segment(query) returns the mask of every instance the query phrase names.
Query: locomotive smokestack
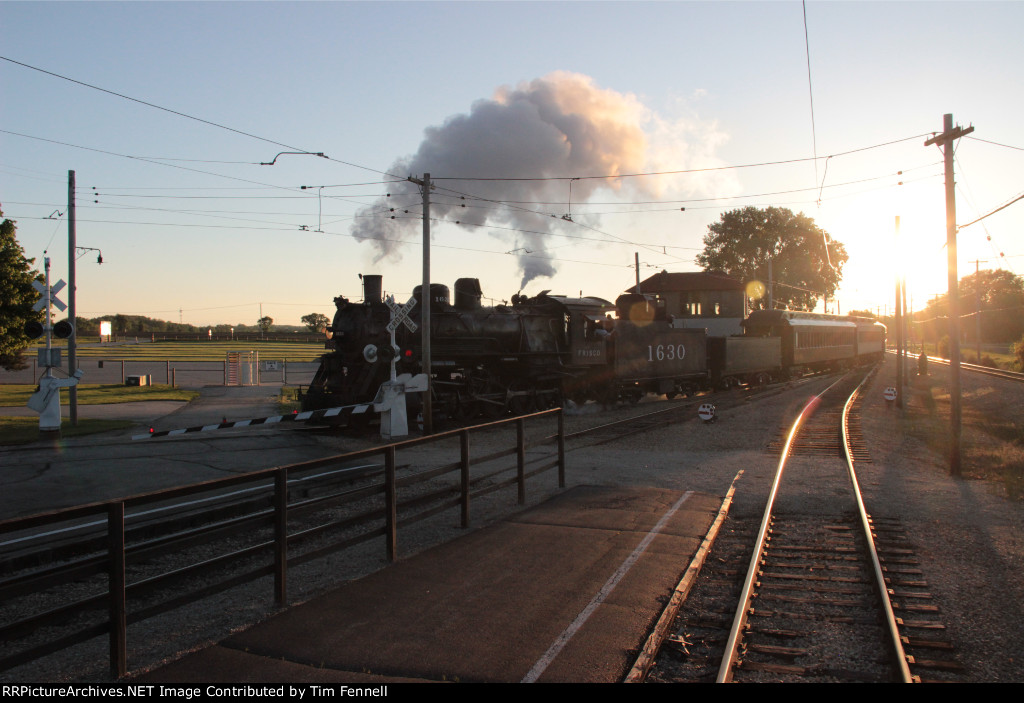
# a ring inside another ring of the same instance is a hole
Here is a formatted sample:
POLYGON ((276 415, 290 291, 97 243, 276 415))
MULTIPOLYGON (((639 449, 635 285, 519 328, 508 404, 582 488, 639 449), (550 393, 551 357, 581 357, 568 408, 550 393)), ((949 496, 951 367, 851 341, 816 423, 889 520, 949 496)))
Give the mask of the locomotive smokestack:
POLYGON ((382 275, 362 275, 364 294, 364 303, 382 303, 382 275))

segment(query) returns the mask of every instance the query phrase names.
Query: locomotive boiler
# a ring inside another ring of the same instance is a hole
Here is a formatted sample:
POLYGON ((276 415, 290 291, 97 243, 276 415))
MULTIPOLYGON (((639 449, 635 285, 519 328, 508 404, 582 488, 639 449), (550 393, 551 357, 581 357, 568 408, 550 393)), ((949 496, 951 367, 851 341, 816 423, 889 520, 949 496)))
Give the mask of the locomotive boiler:
MULTIPOLYGON (((437 415, 464 421, 479 417, 494 418, 557 406, 569 400, 579 405, 591 400, 609 404, 623 399, 634 403, 648 393, 671 396, 740 385, 761 385, 803 374, 882 360, 886 327, 871 319, 789 311, 754 311, 741 322, 742 334, 713 336, 692 317, 683 321, 667 314, 665 301, 656 294, 624 293, 613 304, 601 298, 555 295, 546 290, 535 296, 513 295, 510 303, 484 307, 478 278, 456 280, 453 301, 448 286, 433 283, 429 288, 431 311, 431 403, 437 415)), ((393 348, 390 335, 391 310, 382 298, 382 276, 365 275, 363 302, 335 297, 336 312, 328 332, 327 351, 303 399, 304 410, 369 403, 390 375, 392 357, 397 354, 396 373, 421 374, 421 333, 398 325, 393 348)), ((417 286, 409 319, 421 326, 422 292, 417 286)), ((406 396, 415 413, 419 395, 406 396)))
MULTIPOLYGON (((707 377, 705 335, 703 330, 673 328, 653 298, 634 295, 620 296, 615 305, 601 298, 555 295, 546 290, 535 296, 513 295, 510 304, 483 306, 479 279, 463 278, 455 282, 453 301, 446 285, 430 285, 432 402, 435 412, 461 420, 517 413, 557 406, 567 399, 580 404, 590 399, 608 403, 624 398, 635 401, 648 392, 673 394, 694 391, 707 377)), ((382 277, 363 275, 364 301, 357 303, 340 296, 334 300, 337 310, 329 330, 328 350, 302 402, 309 409, 364 403, 373 398, 380 384, 389 379, 392 350, 388 325, 392 313, 382 299, 382 277)), ((396 329, 397 373, 421 373, 421 334, 400 326, 396 329)), ((420 286, 413 293, 417 302, 408 318, 421 325, 422 291, 420 286)))

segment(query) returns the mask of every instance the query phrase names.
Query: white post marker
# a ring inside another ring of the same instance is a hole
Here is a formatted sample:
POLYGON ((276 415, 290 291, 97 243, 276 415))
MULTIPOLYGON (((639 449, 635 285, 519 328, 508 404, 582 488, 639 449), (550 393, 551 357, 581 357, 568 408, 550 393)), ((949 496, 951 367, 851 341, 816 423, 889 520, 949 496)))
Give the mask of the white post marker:
POLYGON ((884 391, 884 397, 888 404, 893 403, 896 399, 897 395, 897 391, 895 387, 889 386, 884 391))
POLYGON ((698 409, 698 415, 702 421, 706 423, 714 421, 716 416, 716 409, 715 405, 709 402, 705 402, 700 405, 698 409))
POLYGON ((60 379, 53 377, 52 368, 60 366, 59 350, 52 349, 53 326, 50 309, 52 305, 63 312, 68 306, 56 296, 66 285, 62 279, 51 287, 49 274, 50 260, 47 256, 44 260, 45 276, 45 284, 34 280, 32 284, 41 297, 33 306, 34 311, 46 310, 46 347, 41 356, 46 366, 45 376, 39 379, 39 388, 28 400, 27 407, 40 414, 39 429, 44 434, 59 433, 61 428, 60 389, 77 385, 83 373, 81 369, 77 369, 71 377, 60 379))
MULTIPOLYGON (((405 397, 406 393, 424 392, 427 386, 425 374, 412 375, 408 374, 396 375, 396 367, 399 352, 396 343, 396 332, 399 326, 403 324, 413 333, 419 328, 408 316, 416 303, 414 296, 404 305, 397 304, 392 296, 388 296, 384 301, 391 311, 391 320, 387 326, 391 338, 390 380, 382 384, 374 401, 374 410, 380 412, 380 433, 382 438, 387 440, 408 435, 408 421, 405 397)), ((364 349, 364 359, 368 355, 364 349)))

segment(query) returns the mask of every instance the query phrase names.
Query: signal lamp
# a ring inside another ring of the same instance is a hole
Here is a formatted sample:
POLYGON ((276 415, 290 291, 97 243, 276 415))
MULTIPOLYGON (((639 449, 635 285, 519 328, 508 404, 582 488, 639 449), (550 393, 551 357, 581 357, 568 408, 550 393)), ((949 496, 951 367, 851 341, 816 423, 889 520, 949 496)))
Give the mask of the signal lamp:
POLYGON ((53 327, 53 334, 60 339, 66 339, 74 334, 74 328, 70 321, 66 320, 59 321, 53 327))
POLYGON ((41 322, 35 321, 29 321, 25 323, 24 330, 25 333, 31 340, 42 336, 45 330, 41 322))

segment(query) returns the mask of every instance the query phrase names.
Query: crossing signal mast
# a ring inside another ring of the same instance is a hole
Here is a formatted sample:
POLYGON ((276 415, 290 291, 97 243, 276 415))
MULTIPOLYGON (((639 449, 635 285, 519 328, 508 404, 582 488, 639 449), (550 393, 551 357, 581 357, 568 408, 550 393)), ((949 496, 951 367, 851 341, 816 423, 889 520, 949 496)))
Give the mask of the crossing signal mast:
POLYGON ((39 380, 39 388, 29 399, 27 406, 40 414, 40 435, 59 437, 61 424, 60 395, 59 391, 61 387, 74 388, 83 374, 79 368, 69 377, 61 379, 53 376, 53 369, 61 366, 61 349, 52 347, 53 336, 62 339, 73 338, 74 328, 72 321, 64 320, 52 324, 51 307, 56 307, 63 312, 68 306, 56 296, 66 285, 62 279, 52 286, 50 284, 50 260, 48 256, 44 260, 45 283, 33 282, 33 287, 42 295, 33 308, 38 311, 45 308, 45 325, 34 320, 25 324, 25 332, 31 338, 37 338, 46 333, 46 346, 37 350, 39 365, 46 368, 45 375, 39 380))

